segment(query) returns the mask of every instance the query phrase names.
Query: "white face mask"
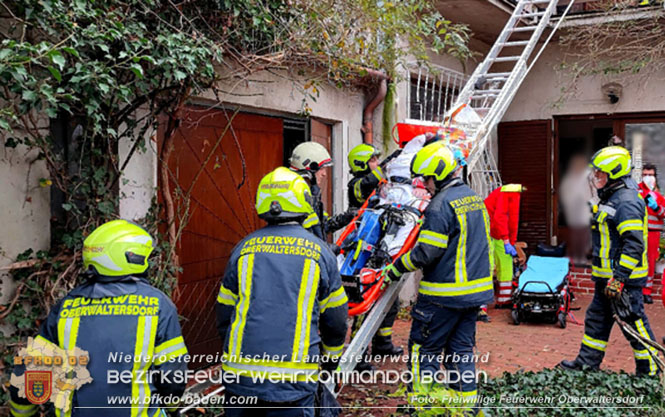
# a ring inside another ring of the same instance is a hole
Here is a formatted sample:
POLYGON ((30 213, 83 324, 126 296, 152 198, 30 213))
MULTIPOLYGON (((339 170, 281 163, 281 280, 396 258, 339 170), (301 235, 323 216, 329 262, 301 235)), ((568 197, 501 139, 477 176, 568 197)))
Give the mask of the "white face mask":
POLYGON ((653 190, 654 189, 656 184, 656 180, 655 176, 651 175, 645 175, 642 180, 643 180, 644 184, 651 190, 653 190))

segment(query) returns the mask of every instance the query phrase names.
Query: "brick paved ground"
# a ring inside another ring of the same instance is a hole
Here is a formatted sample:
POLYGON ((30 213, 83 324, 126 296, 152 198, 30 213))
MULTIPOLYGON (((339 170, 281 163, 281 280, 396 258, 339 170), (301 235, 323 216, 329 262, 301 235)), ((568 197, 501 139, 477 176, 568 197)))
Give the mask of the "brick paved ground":
MULTIPOLYGON (((490 351, 490 361, 486 364, 481 364, 480 369, 484 369, 491 377, 500 376, 504 371, 513 372, 521 370, 534 371, 555 366, 561 359, 573 359, 577 354, 583 333, 583 326, 570 323, 566 329, 561 329, 556 325, 545 323, 527 323, 517 326, 513 325, 509 310, 498 310, 490 308, 491 323, 478 323, 477 344, 479 353, 490 351)), ((342 405, 346 407, 344 415, 351 416, 387 416, 395 412, 396 405, 403 403, 403 399, 390 397, 387 394, 397 391, 397 386, 380 385, 375 387, 356 385, 345 387, 340 398, 342 405), (366 408, 364 407, 390 407, 388 408, 366 408)), ((616 325, 610 340, 606 357, 602 367, 616 371, 623 370, 634 373, 634 361, 631 347, 616 325)), ((646 306, 648 316, 658 342, 665 334, 665 309, 658 299, 655 304, 646 306)), ((394 340, 406 348, 410 324, 408 320, 396 320, 394 340)), ((583 308, 573 313, 582 323, 585 311, 591 300, 591 294, 579 295, 573 306, 583 308)), ((379 368, 403 370, 406 365, 395 363, 385 363, 379 368)))

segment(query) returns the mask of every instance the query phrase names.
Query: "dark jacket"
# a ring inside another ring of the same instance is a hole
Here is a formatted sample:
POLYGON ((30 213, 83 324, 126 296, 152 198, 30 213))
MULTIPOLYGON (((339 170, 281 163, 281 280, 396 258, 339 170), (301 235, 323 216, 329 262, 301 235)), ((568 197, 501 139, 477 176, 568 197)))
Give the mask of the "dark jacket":
POLYGON ((320 187, 317 185, 310 185, 313 201, 312 206, 315 211, 304 220, 303 225, 309 231, 322 240, 326 240, 328 233, 332 233, 346 226, 352 221, 356 214, 355 210, 351 210, 331 216, 325 212, 322 200, 320 187))
MULTIPOLYGON (((38 338, 42 338, 64 349, 79 348, 89 353, 89 362, 86 366, 93 381, 82 386, 73 393, 71 414, 61 410, 56 410, 56 416, 131 416, 133 411, 125 404, 118 404, 118 409, 108 402, 110 396, 138 399, 155 394, 180 397, 185 390, 186 380, 176 381, 175 374, 187 370, 187 364, 183 357, 187 352, 182 336, 175 305, 165 294, 150 285, 146 279, 130 276, 118 278, 99 277, 75 288, 54 306, 41 326, 38 338), (157 373, 150 378, 134 379, 132 383, 107 383, 107 371, 129 374, 141 370, 157 373), (128 361, 127 356, 140 359, 128 361), (164 380, 157 374, 168 375, 164 380), (114 354, 119 360, 111 360, 114 354), (100 407, 96 408, 81 408, 77 407, 100 407)), ((148 416, 158 415, 159 406, 148 404, 136 406, 141 416, 141 410, 146 409, 148 416)), ((25 399, 18 397, 16 389, 12 388, 12 403, 29 404, 25 399)), ((26 368, 19 366, 14 371, 21 376, 26 368)))
POLYGON ((380 183, 385 177, 381 166, 379 166, 371 171, 364 171, 360 173, 355 173, 353 178, 348 183, 347 188, 350 207, 358 208, 362 206, 367 198, 370 196, 373 191, 377 189, 380 183))
POLYGON ((217 300, 218 331, 224 341, 223 348, 224 356, 223 371, 236 375, 237 379, 225 384, 227 391, 237 395, 256 396, 261 400, 271 402, 295 401, 316 392, 320 353, 336 357, 341 355, 346 334, 347 300, 334 256, 326 244, 296 223, 267 226, 250 234, 234 248, 228 263, 217 300), (282 378, 275 382, 259 380, 270 376, 282 378))
POLYGON ((432 199, 424 214, 425 218, 415 246, 395 262, 396 268, 403 273, 423 268, 423 277, 420 283, 419 296, 440 305, 452 308, 469 308, 488 303, 493 300, 493 287, 492 280, 493 262, 491 250, 489 217, 482 199, 459 179, 454 179, 447 183, 432 199))
POLYGON ((611 184, 599 191, 600 202, 594 209, 595 213, 592 222, 592 278, 596 280, 613 278, 613 276, 629 285, 644 286, 648 272, 646 243, 648 239, 648 224, 646 207, 635 181, 626 176, 611 184))

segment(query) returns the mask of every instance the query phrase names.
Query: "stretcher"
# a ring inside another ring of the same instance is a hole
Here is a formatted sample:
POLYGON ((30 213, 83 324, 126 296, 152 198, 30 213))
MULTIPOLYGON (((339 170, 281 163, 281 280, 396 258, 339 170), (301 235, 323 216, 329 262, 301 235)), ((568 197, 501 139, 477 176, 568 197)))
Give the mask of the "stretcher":
POLYGON ((534 318, 549 319, 553 322, 557 322, 561 328, 565 328, 569 316, 576 322, 571 312, 571 296, 569 278, 569 259, 565 257, 550 257, 533 255, 528 260, 525 267, 521 268, 516 275, 515 289, 512 300, 513 305, 511 313, 514 324, 518 325, 522 322, 534 318))
POLYGON ((386 266, 413 248, 419 232, 424 210, 429 201, 423 200, 417 209, 410 207, 403 207, 398 204, 384 204, 380 206, 368 207, 372 201, 376 201, 375 191, 360 208, 357 215, 345 229, 336 242, 337 246, 341 248, 340 255, 343 259, 340 263, 340 271, 347 296, 349 297, 349 316, 357 316, 368 312, 385 291, 384 279, 381 275, 381 270, 386 266), (397 252, 393 254, 381 253, 380 241, 384 238, 387 221, 391 216, 398 215, 400 211, 409 211, 418 219, 397 252))

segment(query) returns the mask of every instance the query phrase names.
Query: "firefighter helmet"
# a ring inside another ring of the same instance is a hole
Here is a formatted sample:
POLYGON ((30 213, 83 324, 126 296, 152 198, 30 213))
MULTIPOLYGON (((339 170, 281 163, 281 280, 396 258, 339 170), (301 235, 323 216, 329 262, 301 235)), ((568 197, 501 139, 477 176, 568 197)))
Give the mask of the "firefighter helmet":
POLYGON ((411 170, 412 176, 434 177, 437 182, 443 181, 449 177, 458 166, 457 161, 454 154, 446 145, 441 142, 435 142, 422 148, 413 158, 411 164, 411 170))
POLYGON ((360 144, 351 150, 348 155, 348 162, 351 169, 352 173, 359 173, 365 171, 369 169, 368 163, 372 157, 378 156, 382 153, 371 145, 365 144, 360 144))
POLYGON ((258 188, 256 200, 256 209, 259 216, 264 220, 279 219, 296 219, 307 216, 313 212, 311 191, 306 181, 298 174, 284 167, 279 167, 262 178, 258 188))
POLYGON ((84 241, 82 254, 84 269, 93 269, 99 274, 105 276, 120 276, 144 273, 148 267, 147 259, 153 250, 153 240, 149 233, 139 226, 125 220, 115 220, 106 223, 95 229, 84 241))
POLYGON ((318 143, 314 142, 305 142, 298 145, 294 150, 290 159, 291 169, 297 172, 308 171, 315 172, 324 167, 332 166, 332 159, 325 147, 318 143))
POLYGON ((631 158, 630 154, 626 148, 618 146, 610 146, 601 149, 595 153, 591 159, 590 166, 608 174, 610 180, 614 180, 629 174, 631 171, 631 158))

